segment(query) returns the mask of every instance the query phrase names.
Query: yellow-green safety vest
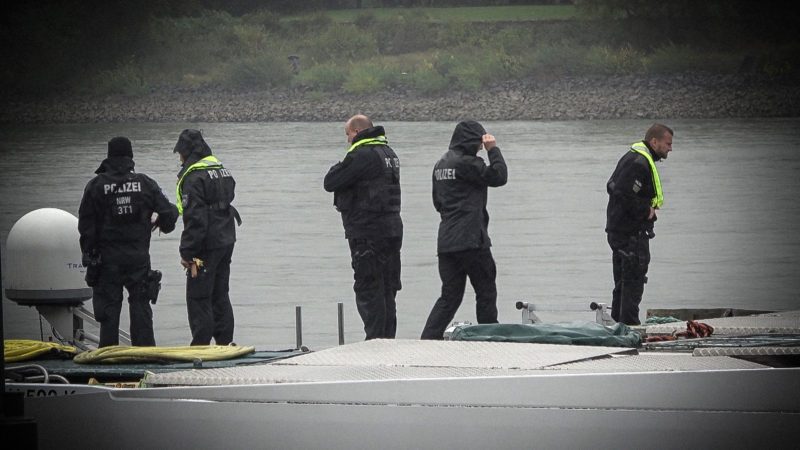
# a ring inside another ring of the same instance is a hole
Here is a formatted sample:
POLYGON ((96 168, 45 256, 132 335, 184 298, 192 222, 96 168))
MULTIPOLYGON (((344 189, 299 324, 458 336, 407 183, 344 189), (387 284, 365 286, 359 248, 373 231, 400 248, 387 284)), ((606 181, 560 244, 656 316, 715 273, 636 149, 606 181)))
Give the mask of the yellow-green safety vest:
POLYGON ((180 215, 184 214, 183 213, 182 188, 182 184, 186 176, 191 172, 197 170, 218 169, 222 168, 222 164, 215 156, 211 155, 198 161, 187 168, 177 182, 176 199, 177 207, 180 215))
POLYGON ((655 197, 652 199, 651 206, 655 208, 660 208, 663 203, 663 195, 659 175, 656 167, 648 148, 644 142, 639 142, 632 144, 631 151, 636 152, 644 156, 650 165, 655 193, 655 197))
POLYGON ((384 136, 378 136, 374 138, 369 138, 363 139, 352 144, 352 146, 348 149, 347 153, 352 151, 359 146, 364 145, 388 145, 388 139, 384 136))

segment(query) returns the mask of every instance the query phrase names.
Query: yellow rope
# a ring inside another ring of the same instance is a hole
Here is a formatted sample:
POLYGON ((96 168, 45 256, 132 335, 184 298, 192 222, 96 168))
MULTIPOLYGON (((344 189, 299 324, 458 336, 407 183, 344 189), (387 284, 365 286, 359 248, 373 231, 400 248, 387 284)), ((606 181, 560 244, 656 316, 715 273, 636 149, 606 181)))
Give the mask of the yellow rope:
POLYGON ((4 362, 16 362, 30 360, 42 355, 61 352, 74 356, 73 361, 77 363, 124 363, 154 361, 169 361, 190 362, 198 358, 204 361, 217 361, 231 359, 255 352, 254 346, 221 346, 217 345, 197 346, 159 347, 110 346, 79 353, 76 348, 55 343, 20 339, 4 340, 4 362))
POLYGON ((9 339, 4 341, 4 362, 18 362, 33 359, 44 354, 62 352, 75 355, 78 352, 76 348, 55 343, 20 339, 9 339))
POLYGON ((148 347, 110 346, 83 352, 74 357, 73 361, 80 364, 95 363, 126 363, 152 361, 179 361, 190 362, 198 358, 204 361, 216 361, 234 358, 255 352, 254 346, 231 346, 207 345, 205 346, 148 347))

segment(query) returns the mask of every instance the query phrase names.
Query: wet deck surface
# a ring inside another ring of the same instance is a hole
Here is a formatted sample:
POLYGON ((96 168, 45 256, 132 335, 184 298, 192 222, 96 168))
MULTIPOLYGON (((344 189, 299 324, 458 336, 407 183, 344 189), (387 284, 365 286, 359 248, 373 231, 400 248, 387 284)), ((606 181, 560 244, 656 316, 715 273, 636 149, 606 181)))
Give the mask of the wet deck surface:
POLYGON ((387 340, 372 340, 324 350, 262 365, 164 373, 147 376, 148 385, 214 385, 247 384, 435 378, 484 377, 532 375, 559 375, 567 373, 605 373, 692 370, 721 370, 765 368, 763 365, 725 356, 696 358, 690 353, 639 353, 632 349, 609 347, 586 347, 566 345, 514 343, 450 341, 387 340))
MULTIPOLYGON (((558 375, 568 373, 605 373, 725 370, 766 368, 765 361, 754 356, 787 356, 797 358, 800 353, 800 310, 751 316, 699 320, 714 327, 714 336, 698 339, 683 339, 650 344, 638 349, 614 347, 472 341, 378 340, 360 342, 313 352, 303 352, 296 350, 262 351, 240 358, 222 361, 204 361, 199 369, 194 363, 146 364, 76 364, 70 360, 49 360, 31 362, 46 368, 50 374, 58 374, 80 383, 92 378, 100 380, 138 380, 145 378, 148 386, 209 386, 338 381, 515 376, 524 375, 558 375)), ((668 334, 686 330, 686 321, 646 326, 647 335, 668 334)))
MULTIPOLYGON (((754 343, 749 352, 775 355, 800 353, 800 336, 800 311, 751 316, 701 320, 715 327, 715 344, 692 343, 687 340, 675 341, 683 346, 670 348, 668 343, 660 350, 564 345, 493 342, 394 340, 372 340, 318 351, 266 364, 203 370, 179 371, 149 375, 147 383, 154 386, 183 385, 271 384, 276 383, 435 378, 537 375, 553 375, 569 373, 605 373, 725 370, 766 368, 763 364, 720 352, 703 352, 710 347, 725 347, 718 342, 734 342, 728 349, 743 347, 741 343, 754 333, 774 338, 761 343, 754 343), (776 345, 774 337, 791 337, 780 345, 776 345), (731 341, 731 336, 737 336, 738 341, 731 341)), ((686 329, 686 321, 647 327, 647 334, 669 334, 686 329)))

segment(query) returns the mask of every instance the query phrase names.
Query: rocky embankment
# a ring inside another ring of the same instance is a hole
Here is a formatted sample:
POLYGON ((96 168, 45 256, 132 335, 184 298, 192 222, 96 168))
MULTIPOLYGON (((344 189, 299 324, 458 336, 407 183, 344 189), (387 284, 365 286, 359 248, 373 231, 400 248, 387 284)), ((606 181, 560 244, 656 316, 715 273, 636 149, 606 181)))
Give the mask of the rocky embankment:
POLYGON ((253 91, 235 91, 216 89, 160 89, 140 97, 70 97, 33 100, 1 99, 0 123, 101 123, 124 122, 217 122, 342 121, 355 113, 364 113, 380 121, 451 121, 469 117, 478 120, 578 120, 601 119, 650 119, 800 117, 800 81, 795 77, 778 78, 752 75, 677 74, 669 76, 568 77, 548 80, 532 79, 499 84, 474 92, 461 91, 431 96, 398 89, 365 96, 337 94, 313 95, 302 89, 276 89, 253 91))

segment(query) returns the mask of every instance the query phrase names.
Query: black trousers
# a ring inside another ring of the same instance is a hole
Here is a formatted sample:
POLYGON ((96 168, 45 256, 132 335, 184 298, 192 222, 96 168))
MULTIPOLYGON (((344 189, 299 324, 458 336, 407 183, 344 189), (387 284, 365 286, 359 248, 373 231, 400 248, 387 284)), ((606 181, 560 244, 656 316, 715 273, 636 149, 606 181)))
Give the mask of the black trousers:
POLYGON ((123 286, 128 292, 131 345, 136 346, 155 346, 153 326, 153 316, 151 306, 145 294, 145 283, 150 266, 148 262, 143 264, 130 265, 100 264, 98 271, 98 279, 93 289, 93 297, 92 301, 95 318, 100 324, 100 338, 99 347, 105 347, 119 344, 119 327, 123 296, 123 286))
POLYGON ((633 236, 608 233, 608 241, 612 251, 612 256, 614 287, 612 295, 612 308, 611 315, 614 320, 629 325, 637 325, 641 323, 639 317, 639 306, 641 302, 645 285, 647 281, 647 273, 650 260, 649 238, 645 231, 633 236))
POLYGON ((401 262, 400 253, 402 245, 402 237, 380 239, 348 239, 351 255, 351 263, 354 273, 354 289, 357 309, 362 319, 367 340, 379 338, 395 339, 397 325, 396 312, 396 292, 401 289, 401 262))
POLYGON ((210 345, 212 337, 217 345, 228 345, 233 341, 234 323, 234 316, 229 294, 230 267, 234 245, 211 250, 200 257, 203 262, 203 267, 198 269, 198 275, 195 279, 191 277, 191 273, 187 269, 186 297, 188 317, 192 338, 191 345, 210 345))
POLYGON ((468 276, 476 295, 476 316, 479 324, 490 323, 497 323, 497 313, 496 266, 491 252, 488 248, 449 253, 440 253, 438 257, 439 274, 442 282, 441 295, 432 308, 422 333, 421 339, 443 339, 444 332, 453 319, 462 302, 468 276))

